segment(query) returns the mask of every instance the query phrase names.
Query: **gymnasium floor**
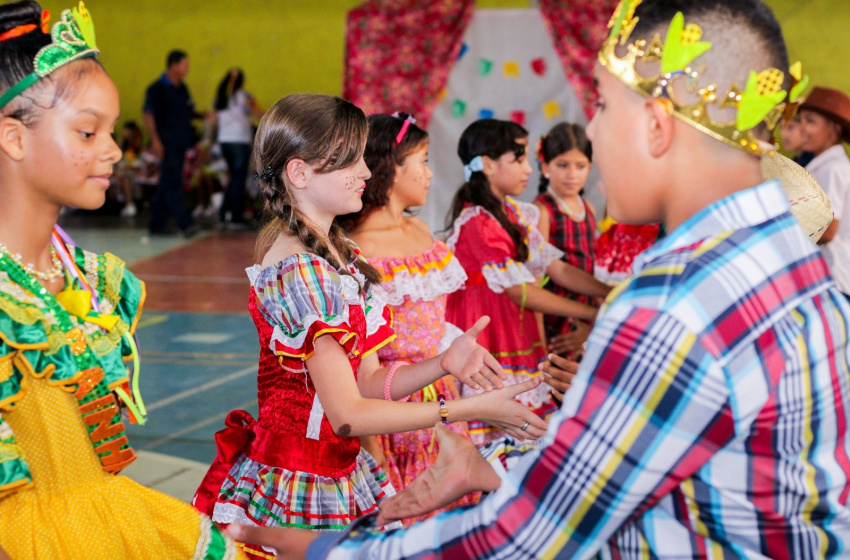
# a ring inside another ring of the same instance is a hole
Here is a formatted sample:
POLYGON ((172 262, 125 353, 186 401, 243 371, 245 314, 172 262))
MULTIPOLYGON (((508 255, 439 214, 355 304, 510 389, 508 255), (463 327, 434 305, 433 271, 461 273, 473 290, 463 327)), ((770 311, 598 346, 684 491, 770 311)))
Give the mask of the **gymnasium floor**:
POLYGON ((115 218, 69 216, 65 219, 66 229, 79 246, 95 252, 112 252, 126 261, 129 268, 147 284, 147 299, 137 333, 141 352, 141 389, 148 412, 147 424, 130 426, 127 435, 140 458, 124 472, 131 478, 185 500, 190 499, 206 469, 215 456, 214 433, 223 427, 224 418, 231 409, 242 408, 256 416, 256 370, 258 347, 256 331, 247 312, 248 283, 244 269, 253 263, 254 232, 206 232, 186 241, 179 235, 149 237, 146 230, 115 218))

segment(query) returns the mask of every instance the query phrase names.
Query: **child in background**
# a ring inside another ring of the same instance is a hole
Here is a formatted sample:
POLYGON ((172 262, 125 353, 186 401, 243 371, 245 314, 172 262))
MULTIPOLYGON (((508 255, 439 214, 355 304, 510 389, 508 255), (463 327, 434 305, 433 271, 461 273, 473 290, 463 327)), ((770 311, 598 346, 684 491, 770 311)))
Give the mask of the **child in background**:
POLYGON ((375 352, 394 339, 389 311, 371 289, 381 278, 333 222, 338 216, 360 211, 369 173, 363 158, 369 123, 361 110, 343 99, 318 95, 291 95, 278 102, 261 120, 256 137, 254 162, 260 176, 266 210, 273 218, 260 235, 257 250, 263 261, 247 270, 252 285, 249 306, 261 343, 258 383, 259 417, 255 422, 246 411, 232 411, 228 417, 226 429, 218 434, 219 454, 195 497, 196 508, 212 512, 215 522, 341 530, 361 515, 374 511, 382 497, 394 493, 380 465, 361 447, 357 437, 426 428, 442 420, 449 422, 477 419, 493 423, 514 436, 536 438, 543 434, 547 424, 514 400, 519 393, 537 388, 537 380, 498 390, 506 376, 494 358, 474 341, 487 324, 486 318, 477 321, 443 353, 408 366, 401 362, 382 368, 375 352), (440 394, 434 402, 394 403, 433 383, 448 372, 473 387, 491 389, 483 395, 451 402, 440 394))
MULTIPOLYGON (((539 229, 544 238, 563 253, 563 261, 589 274, 594 274, 596 223, 595 208, 581 197, 592 165, 592 147, 581 125, 572 123, 558 123, 541 139, 537 151, 541 174, 538 196, 534 202, 540 211, 539 229)), ((577 357, 590 332, 590 327, 588 323, 554 315, 546 315, 545 319, 546 337, 553 352, 573 359, 577 357)), ((592 298, 548 282, 546 288, 559 296, 583 303, 593 304, 592 298)))
MULTIPOLYGON (((632 275, 634 259, 653 245, 661 234, 662 229, 660 224, 629 224, 619 223, 611 217, 607 217, 599 223, 600 234, 596 244, 596 256, 594 274, 597 279, 605 283, 614 286, 632 275)), ((600 187, 600 191, 604 191, 604 187, 600 187)))
MULTIPOLYGON (((462 288, 467 275, 453 254, 443 242, 435 239, 424 222, 410 214, 408 209, 425 205, 432 174, 428 166, 428 135, 408 116, 374 115, 369 118, 370 125, 364 158, 373 175, 367 180, 361 212, 343 217, 341 223, 368 258, 368 262, 381 274, 381 284, 375 287, 376 292, 392 309, 395 339, 377 351, 383 366, 421 361, 442 351, 462 331, 445 321, 447 295, 462 288)), ((385 458, 389 477, 396 490, 405 488, 436 459, 438 451, 433 427, 420 430, 376 436, 378 449, 385 458)), ((460 399, 460 391, 452 378, 444 377, 410 396, 411 402, 433 402, 440 393, 452 400, 460 399)), ((469 439, 466 422, 455 422, 449 428, 469 439)), ((461 498, 452 507, 477 503, 478 494, 461 498)), ((405 525, 428 516, 404 520, 405 525)))
POLYGON ((103 205, 112 172, 122 155, 112 136, 119 113, 118 90, 98 61, 90 15, 83 5, 64 12, 49 34, 40 5, 27 1, 0 5, 0 112, 0 314, 0 544, 12 559, 238 558, 242 556, 208 519, 180 501, 141 486, 117 473, 137 458, 127 439, 121 409, 130 410, 132 420, 144 422, 144 408, 138 397, 138 369, 131 384, 126 361, 138 356, 133 337, 145 295, 142 283, 112 254, 96 255, 75 247, 55 224, 63 206, 92 210, 103 205))
POLYGON ((122 126, 119 145, 123 155, 121 161, 116 165, 114 170, 115 180, 124 199, 124 206, 120 213, 120 217, 134 217, 137 213, 135 202, 136 197, 135 188, 137 179, 144 167, 144 163, 140 158, 142 150, 142 133, 136 121, 128 121, 122 126))
MULTIPOLYGON (((450 232, 447 244, 454 252, 468 276, 465 289, 448 295, 447 320, 462 329, 469 329, 480 314, 487 314, 493 319, 493 327, 479 337, 481 344, 488 349, 511 376, 508 383, 519 383, 538 377, 547 353, 539 332, 534 312, 593 321, 597 308, 560 297, 538 286, 539 279, 547 274, 555 284, 595 297, 604 297, 610 289, 586 273, 560 259, 562 252, 548 243, 538 229, 539 211, 534 205, 514 200, 526 188, 531 169, 528 160, 528 132, 513 122, 483 119, 470 124, 459 140, 458 153, 463 164, 466 181, 455 194, 449 218, 450 232)), ((541 417, 546 417, 557 408, 547 386, 541 386, 522 395, 519 400, 541 417)), ((470 431, 476 444, 481 445, 504 436, 497 428, 480 422, 472 422, 470 431)), ((462 395, 474 394, 478 391, 463 387, 462 395)))

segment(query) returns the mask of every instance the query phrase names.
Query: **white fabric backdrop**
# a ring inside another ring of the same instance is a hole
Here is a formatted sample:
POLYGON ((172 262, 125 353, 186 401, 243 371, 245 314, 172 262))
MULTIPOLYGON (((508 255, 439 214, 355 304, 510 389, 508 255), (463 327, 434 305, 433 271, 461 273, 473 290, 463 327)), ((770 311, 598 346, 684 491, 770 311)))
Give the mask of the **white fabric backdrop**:
MULTIPOLYGON (((560 121, 577 122, 586 125, 587 118, 564 72, 539 10, 533 9, 511 9, 507 10, 476 10, 464 38, 465 50, 453 69, 448 82, 445 96, 436 109, 429 124, 430 146, 430 166, 434 174, 428 201, 418 214, 436 232, 444 228, 446 215, 455 192, 463 181, 462 165, 457 155, 457 143, 463 130, 479 117, 481 109, 493 110, 493 118, 509 120, 513 111, 525 111, 525 121, 523 125, 530 133, 532 166, 534 173, 522 198, 529 201, 536 196, 539 179, 534 149, 540 136, 560 121), (544 106, 558 107, 561 115, 544 114, 544 106), (457 108, 457 100, 466 106, 461 116, 453 115, 453 107, 457 108), (485 76, 480 69, 482 59, 493 65, 485 76), (540 70, 540 59, 544 60, 545 70, 542 75, 532 69, 532 60, 540 70), (516 66, 506 68, 505 63, 516 62, 516 66), (511 71, 518 67, 517 76, 511 71)), ((586 195, 601 212, 603 199, 596 191, 598 176, 594 170, 588 181, 586 195)))

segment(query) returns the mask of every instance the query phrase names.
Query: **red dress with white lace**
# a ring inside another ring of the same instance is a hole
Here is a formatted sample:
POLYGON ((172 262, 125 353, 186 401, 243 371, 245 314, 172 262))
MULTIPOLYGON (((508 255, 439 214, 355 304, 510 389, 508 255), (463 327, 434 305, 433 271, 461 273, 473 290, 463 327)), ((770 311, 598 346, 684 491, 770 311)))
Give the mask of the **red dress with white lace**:
POLYGON ((315 338, 330 334, 347 351, 351 368, 338 374, 356 376, 361 359, 393 339, 388 310, 378 298, 359 293, 364 280, 353 265, 348 265, 349 275, 341 274, 319 256, 299 253, 265 269, 257 265, 247 270, 252 285, 249 310, 257 328, 261 346, 258 377, 259 418, 255 422, 246 411, 232 411, 227 419, 227 428, 217 434, 218 457, 201 486, 194 504, 203 511, 211 509, 215 522, 331 530, 341 530, 360 516, 375 510, 380 499, 395 492, 377 462, 360 447, 358 438, 336 435, 326 416, 304 362, 313 354, 315 338))
MULTIPOLYGON (((448 296, 446 319, 463 330, 468 330, 481 315, 489 315, 492 322, 478 338, 478 342, 490 351, 509 375, 508 384, 517 384, 539 375, 538 365, 547 355, 533 311, 522 309, 505 293, 505 289, 515 286, 537 283, 553 260, 560 259, 563 253, 547 242, 538 229, 539 210, 533 205, 506 197, 505 210, 509 219, 520 226, 524 232, 529 251, 529 258, 524 262, 518 262, 514 242, 494 216, 479 206, 467 205, 455 221, 447 245, 452 249, 468 276, 465 288, 448 296)), ((517 399, 543 418, 556 410, 548 385, 542 384, 535 389, 519 395, 517 399)), ((481 422, 469 422, 470 432, 476 444, 481 445, 504 436, 504 432, 481 422)), ((461 389, 464 397, 477 393, 465 386, 461 389)))

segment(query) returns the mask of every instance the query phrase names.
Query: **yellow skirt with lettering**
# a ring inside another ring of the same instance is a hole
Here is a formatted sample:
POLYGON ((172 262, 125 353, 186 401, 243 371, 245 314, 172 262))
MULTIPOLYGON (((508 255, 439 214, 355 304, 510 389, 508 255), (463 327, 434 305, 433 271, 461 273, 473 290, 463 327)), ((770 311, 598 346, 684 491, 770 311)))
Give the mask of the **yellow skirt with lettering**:
POLYGON ((72 394, 48 385, 45 380, 29 378, 26 392, 13 411, 3 413, 22 448, 33 478, 33 484, 0 500, 0 545, 14 559, 73 559, 102 560, 163 558, 174 559, 235 559, 244 557, 229 539, 223 539, 209 519, 202 516, 188 504, 141 486, 126 477, 106 473, 97 458, 78 410, 78 403, 72 394))

